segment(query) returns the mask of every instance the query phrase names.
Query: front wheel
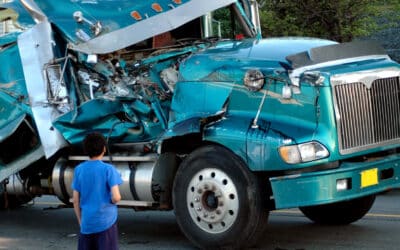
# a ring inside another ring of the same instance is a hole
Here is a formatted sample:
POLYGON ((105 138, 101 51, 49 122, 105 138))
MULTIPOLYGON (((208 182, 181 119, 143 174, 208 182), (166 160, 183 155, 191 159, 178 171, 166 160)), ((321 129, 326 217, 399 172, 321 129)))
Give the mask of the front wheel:
POLYGON ((299 207, 303 214, 311 220, 319 224, 341 225, 348 224, 356 221, 360 219, 369 211, 373 204, 375 200, 375 195, 364 196, 366 197, 357 198, 352 200, 334 203, 315 206, 299 207))
POLYGON ((230 151, 220 146, 213 145, 203 147, 190 154, 183 162, 179 168, 175 180, 173 190, 173 203, 178 224, 188 239, 201 248, 244 248, 254 244, 264 231, 267 223, 268 213, 265 205, 266 197, 266 187, 263 187, 259 178, 249 171, 245 163, 238 157, 230 151))

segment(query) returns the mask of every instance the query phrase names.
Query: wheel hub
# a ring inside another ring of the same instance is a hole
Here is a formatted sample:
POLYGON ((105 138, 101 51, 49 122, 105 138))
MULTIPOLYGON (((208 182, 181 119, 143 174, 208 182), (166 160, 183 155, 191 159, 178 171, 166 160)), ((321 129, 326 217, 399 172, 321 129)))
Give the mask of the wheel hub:
POLYGON ((194 222, 203 230, 210 233, 220 233, 229 229, 236 220, 239 208, 239 201, 236 187, 230 177, 221 170, 209 168, 200 171, 193 177, 189 184, 187 194, 187 203, 190 214, 194 222))
POLYGON ((218 198, 213 191, 207 191, 203 196, 203 203, 206 209, 213 210, 218 208, 218 198))

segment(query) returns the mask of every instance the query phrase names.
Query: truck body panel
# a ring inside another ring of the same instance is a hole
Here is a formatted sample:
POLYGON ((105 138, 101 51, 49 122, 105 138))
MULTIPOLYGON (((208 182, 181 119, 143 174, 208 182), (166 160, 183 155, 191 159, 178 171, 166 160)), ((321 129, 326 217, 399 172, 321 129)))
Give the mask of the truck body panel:
MULTIPOLYGON (((262 39, 260 35, 256 0, 233 1, 163 0, 153 3, 144 1, 110 0, 76 1, 23 0, 2 5, 0 20, 13 20, 16 29, 0 38, 0 84, 0 206, 6 194, 17 206, 37 195, 52 194, 69 204, 74 166, 85 159, 81 143, 87 133, 94 131, 102 133, 108 140, 108 153, 104 160, 114 164, 125 182, 120 187, 123 200, 119 205, 142 209, 175 210, 178 223, 187 237, 199 247, 245 247, 261 233, 270 210, 295 207, 305 208, 305 215, 314 220, 309 211, 324 206, 330 208, 339 206, 346 212, 337 215, 340 222, 349 223, 361 218, 372 205, 375 194, 400 186, 400 65, 390 59, 380 47, 373 43, 355 42, 341 44, 324 39, 291 37, 262 39), (360 199, 368 201, 362 209, 355 205, 360 199), (242 238, 233 242, 239 231, 242 238)), ((330 215, 321 213, 317 219, 326 222, 330 215)))
POLYGON ((393 155, 373 161, 356 163, 350 162, 345 162, 341 163, 338 169, 309 173, 303 173, 271 178, 272 188, 275 193, 283 194, 277 196, 275 200, 278 209, 299 206, 304 206, 317 205, 335 202, 360 197, 360 194, 365 195, 382 192, 392 188, 399 188, 398 180, 400 179, 398 168, 400 161, 399 155, 393 155), (349 180, 349 187, 344 190, 338 190, 338 181, 345 179, 349 180), (372 176, 372 180, 368 179, 372 176))

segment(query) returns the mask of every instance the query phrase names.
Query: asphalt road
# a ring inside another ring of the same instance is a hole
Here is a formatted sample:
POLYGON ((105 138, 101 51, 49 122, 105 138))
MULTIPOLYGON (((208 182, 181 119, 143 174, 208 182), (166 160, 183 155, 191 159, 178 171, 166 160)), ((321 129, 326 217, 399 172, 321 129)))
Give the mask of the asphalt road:
MULTIPOLYGON (((379 195, 371 211, 362 219, 357 222, 347 226, 327 226, 315 225, 306 218, 296 209, 277 211, 271 213, 269 220, 269 227, 258 249, 277 250, 340 250, 365 249, 375 250, 380 249, 395 250, 400 249, 400 190, 394 190, 386 194, 379 195)), ((16 210, 6 211, 0 211, 0 249, 24 250, 61 249, 76 249, 77 235, 79 231, 72 208, 60 208, 58 200, 52 197, 46 196, 34 199, 34 202, 16 210)), ((179 230, 173 212, 136 212, 131 209, 119 209, 119 219, 120 249, 195 249, 179 230)))

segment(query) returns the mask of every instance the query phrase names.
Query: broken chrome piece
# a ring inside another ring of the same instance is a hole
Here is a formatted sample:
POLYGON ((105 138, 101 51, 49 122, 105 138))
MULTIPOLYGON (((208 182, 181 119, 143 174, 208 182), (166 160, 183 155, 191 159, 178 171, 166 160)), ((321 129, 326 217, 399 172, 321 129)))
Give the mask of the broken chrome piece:
POLYGON ((97 36, 101 33, 103 28, 101 23, 98 21, 94 23, 84 17, 82 12, 80 11, 76 11, 73 13, 73 17, 77 23, 85 23, 89 25, 91 30, 95 36, 97 36))

